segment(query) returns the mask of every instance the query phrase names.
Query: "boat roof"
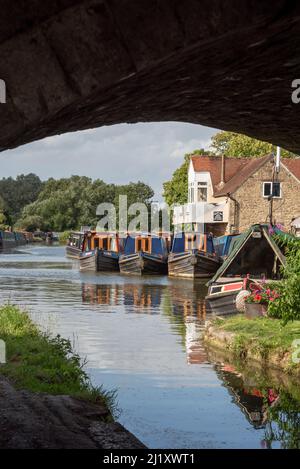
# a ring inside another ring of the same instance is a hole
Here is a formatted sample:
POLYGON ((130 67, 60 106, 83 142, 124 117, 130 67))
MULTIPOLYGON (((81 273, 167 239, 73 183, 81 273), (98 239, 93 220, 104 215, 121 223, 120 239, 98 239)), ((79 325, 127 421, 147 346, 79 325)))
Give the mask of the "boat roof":
POLYGON ((279 260, 284 267, 286 263, 285 257, 276 243, 272 237, 269 233, 269 226, 260 224, 254 224, 237 238, 231 252, 227 258, 223 263, 214 276, 208 283, 208 285, 216 281, 221 277, 222 277, 235 258, 242 249, 246 244, 251 237, 254 232, 261 232, 267 240, 270 246, 279 260))

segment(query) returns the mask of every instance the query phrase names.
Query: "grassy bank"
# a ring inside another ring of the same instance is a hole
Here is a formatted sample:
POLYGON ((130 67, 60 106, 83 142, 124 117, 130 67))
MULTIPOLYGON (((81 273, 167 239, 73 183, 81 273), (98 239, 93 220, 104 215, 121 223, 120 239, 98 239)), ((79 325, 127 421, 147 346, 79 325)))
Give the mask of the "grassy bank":
POLYGON ((0 339, 4 341, 6 346, 6 363, 0 365, 0 373, 9 379, 16 388, 29 390, 35 392, 43 392, 57 395, 62 394, 104 404, 112 412, 114 408, 114 397, 113 393, 104 392, 102 388, 93 387, 84 369, 79 356, 72 351, 70 341, 64 339, 59 336, 53 337, 41 332, 31 320, 27 313, 12 305, 0 306, 0 339))
MULTIPOLYGON (((238 315, 224 320, 218 318, 210 324, 206 330, 205 339, 207 343, 225 349, 233 354, 236 358, 240 358, 244 360, 252 360, 260 362, 265 366, 269 366, 279 368, 286 372, 294 374, 300 374, 300 365, 292 362, 292 355, 295 350, 293 347, 293 341, 300 338, 300 321, 296 321, 290 322, 284 326, 280 320, 265 318, 260 318, 249 320, 242 315, 238 315)), ((298 356, 300 359, 300 349, 298 356)))

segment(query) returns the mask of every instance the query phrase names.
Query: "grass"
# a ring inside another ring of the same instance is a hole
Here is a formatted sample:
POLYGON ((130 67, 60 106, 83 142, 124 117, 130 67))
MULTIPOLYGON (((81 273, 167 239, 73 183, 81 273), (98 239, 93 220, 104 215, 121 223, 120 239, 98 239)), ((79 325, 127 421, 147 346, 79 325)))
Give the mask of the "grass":
POLYGON ((281 354, 282 356, 286 353, 291 353, 292 349, 292 344, 295 339, 300 339, 300 321, 291 321, 284 326, 280 320, 267 318, 246 319, 243 315, 239 315, 223 320, 217 319, 214 323, 218 330, 230 332, 235 334, 234 339, 230 348, 237 355, 244 359, 250 351, 259 354, 261 358, 266 359, 273 353, 281 354))
POLYGON ((113 415, 116 409, 114 392, 105 392, 102 387, 94 387, 84 369, 79 356, 73 352, 70 341, 58 336, 52 337, 48 334, 42 333, 32 321, 27 313, 12 305, 0 306, 0 339, 4 341, 6 346, 6 363, 0 365, 0 373, 5 376, 19 389, 25 389, 34 392, 43 392, 56 395, 61 394, 68 395, 78 398, 104 404, 113 415))

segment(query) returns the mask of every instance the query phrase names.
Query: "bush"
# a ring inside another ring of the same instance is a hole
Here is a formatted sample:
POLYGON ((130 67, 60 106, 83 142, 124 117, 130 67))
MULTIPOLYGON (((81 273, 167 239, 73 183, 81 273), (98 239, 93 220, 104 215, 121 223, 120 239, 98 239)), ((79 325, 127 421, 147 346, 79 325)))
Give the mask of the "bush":
POLYGON ((300 240, 294 239, 296 240, 284 241, 286 250, 287 262, 284 272, 283 279, 276 288, 280 296, 268 306, 268 314, 272 317, 282 319, 284 323, 286 323, 291 320, 300 320, 300 240))

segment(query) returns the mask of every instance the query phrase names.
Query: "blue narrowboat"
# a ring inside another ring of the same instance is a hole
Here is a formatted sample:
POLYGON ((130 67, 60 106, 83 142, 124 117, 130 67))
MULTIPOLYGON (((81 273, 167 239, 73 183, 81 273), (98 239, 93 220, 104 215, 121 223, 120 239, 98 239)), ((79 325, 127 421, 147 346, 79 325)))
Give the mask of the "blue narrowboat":
POLYGON ((120 272, 125 274, 142 275, 160 275, 167 274, 168 268, 168 249, 170 237, 168 234, 132 233, 126 237, 124 248, 124 254, 121 255, 119 260, 120 272))
POLYGON ((175 234, 170 254, 168 260, 168 266, 169 276, 192 278, 206 278, 211 276, 217 271, 221 264, 221 258, 216 254, 212 235, 195 232, 180 232, 175 234))
POLYGON ((80 271, 109 272, 114 272, 119 271, 119 255, 123 252, 124 242, 124 238, 117 233, 89 231, 90 232, 85 233, 82 244, 82 251, 79 258, 80 267, 80 271))

